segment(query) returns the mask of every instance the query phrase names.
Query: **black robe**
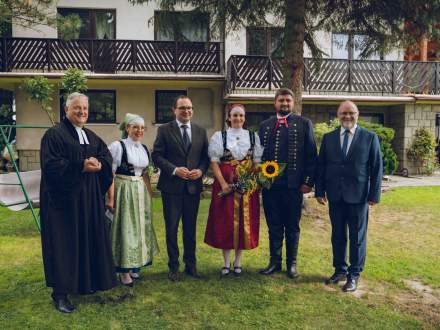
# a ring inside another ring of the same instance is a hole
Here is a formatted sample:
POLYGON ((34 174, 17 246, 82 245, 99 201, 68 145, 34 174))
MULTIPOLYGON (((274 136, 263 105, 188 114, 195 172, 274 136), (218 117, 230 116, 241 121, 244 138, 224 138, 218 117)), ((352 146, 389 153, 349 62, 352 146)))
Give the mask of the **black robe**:
POLYGON ((59 293, 73 293, 86 294, 98 290, 107 290, 116 285, 116 279, 112 256, 110 240, 105 219, 105 194, 112 181, 112 157, 105 143, 91 130, 85 129, 90 145, 80 145, 78 135, 73 125, 66 118, 63 122, 48 130, 42 138, 40 154, 42 174, 40 190, 40 210, 42 247, 44 267, 47 286, 52 287, 59 293), (88 173, 82 172, 84 159, 92 156, 98 159, 102 165, 101 171, 96 173, 88 173))

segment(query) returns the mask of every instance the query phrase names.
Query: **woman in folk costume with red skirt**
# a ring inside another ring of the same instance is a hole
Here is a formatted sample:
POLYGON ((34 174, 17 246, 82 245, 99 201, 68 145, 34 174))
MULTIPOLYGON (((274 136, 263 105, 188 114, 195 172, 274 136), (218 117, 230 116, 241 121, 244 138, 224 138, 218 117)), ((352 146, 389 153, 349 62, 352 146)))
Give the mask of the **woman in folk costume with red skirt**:
POLYGON ((260 210, 258 189, 250 194, 242 194, 233 190, 231 186, 237 179, 235 170, 240 161, 251 160, 254 164, 260 162, 263 151, 258 135, 243 128, 245 120, 245 113, 244 106, 240 104, 233 104, 229 109, 227 121, 228 127, 226 131, 218 131, 212 136, 208 150, 211 161, 211 165, 215 178, 212 190, 212 197, 204 242, 213 247, 223 249, 224 266, 221 270, 221 276, 226 276, 231 273, 230 264, 231 251, 235 250, 234 268, 233 273, 238 276, 242 274, 241 260, 242 250, 252 249, 258 246, 259 236, 259 218, 260 210))

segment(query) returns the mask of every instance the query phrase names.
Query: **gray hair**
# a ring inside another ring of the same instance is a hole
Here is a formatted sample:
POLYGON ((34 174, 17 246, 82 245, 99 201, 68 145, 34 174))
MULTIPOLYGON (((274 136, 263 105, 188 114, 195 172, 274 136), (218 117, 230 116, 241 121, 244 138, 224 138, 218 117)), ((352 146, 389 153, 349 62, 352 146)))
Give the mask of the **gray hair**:
POLYGON ((83 97, 87 99, 87 103, 89 99, 88 96, 82 93, 76 92, 73 93, 69 94, 67 97, 65 104, 65 105, 68 109, 74 99, 83 97))

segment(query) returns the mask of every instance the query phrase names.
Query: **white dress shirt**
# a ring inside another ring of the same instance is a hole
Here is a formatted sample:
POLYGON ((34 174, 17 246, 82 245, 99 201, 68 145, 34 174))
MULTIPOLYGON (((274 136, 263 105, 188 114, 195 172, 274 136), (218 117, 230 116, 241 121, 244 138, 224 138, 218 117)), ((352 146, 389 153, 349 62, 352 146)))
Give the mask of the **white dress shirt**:
MULTIPOLYGON (((231 153, 235 160, 241 160, 245 158, 251 146, 250 142, 249 131, 245 129, 241 128, 238 129, 234 128, 228 128, 227 130, 226 147, 231 153)), ((220 158, 222 157, 224 152, 222 135, 222 131, 217 131, 211 138, 208 149, 208 154, 212 162, 213 161, 220 162, 220 158)), ((256 135, 255 136, 255 143, 254 147, 253 158, 254 162, 261 163, 261 157, 263 153, 263 148, 260 143, 260 140, 257 133, 252 133, 256 135)))
MULTIPOLYGON (((132 164, 134 168, 135 175, 138 176, 142 175, 142 171, 148 166, 149 162, 148 155, 146 151, 142 145, 140 141, 134 141, 129 137, 122 140, 126 148, 127 154, 127 159, 128 163, 132 164)), ((112 169, 114 173, 116 170, 121 164, 123 151, 120 141, 116 141, 107 146, 113 158, 112 169)))
MULTIPOLYGON (((354 135, 358 125, 356 123, 350 130, 349 137, 348 135, 347 153, 350 148, 351 143, 353 139, 354 135)), ((341 126, 340 131, 340 141, 341 149, 342 149, 344 137, 345 131, 346 129, 341 126)))
POLYGON ((183 130, 182 125, 187 125, 187 129, 186 129, 189 139, 190 143, 192 141, 191 130, 191 123, 189 122, 185 124, 176 119, 176 121, 180 130, 182 137, 183 137, 184 128, 183 130))

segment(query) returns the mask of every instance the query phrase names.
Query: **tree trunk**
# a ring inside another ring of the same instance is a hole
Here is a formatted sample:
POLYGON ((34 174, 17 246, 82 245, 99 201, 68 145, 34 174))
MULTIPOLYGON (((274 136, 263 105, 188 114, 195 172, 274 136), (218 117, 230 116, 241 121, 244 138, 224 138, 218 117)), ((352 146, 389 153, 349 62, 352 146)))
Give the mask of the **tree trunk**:
POLYGON ((284 58, 282 71, 283 75, 283 86, 292 89, 294 96, 295 105, 294 109, 296 113, 300 114, 302 110, 302 84, 304 65, 303 51, 305 28, 305 0, 285 0, 286 20, 284 30, 284 58))

